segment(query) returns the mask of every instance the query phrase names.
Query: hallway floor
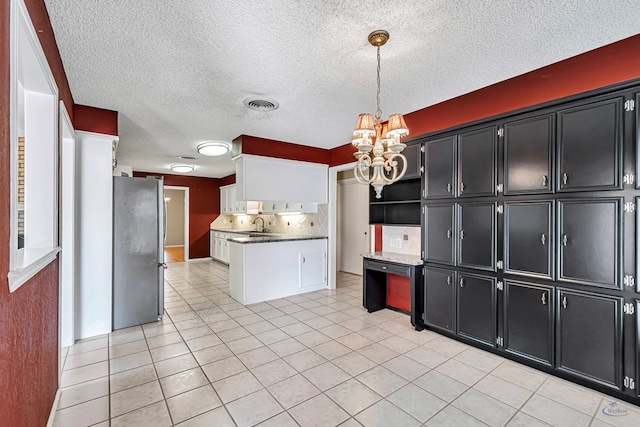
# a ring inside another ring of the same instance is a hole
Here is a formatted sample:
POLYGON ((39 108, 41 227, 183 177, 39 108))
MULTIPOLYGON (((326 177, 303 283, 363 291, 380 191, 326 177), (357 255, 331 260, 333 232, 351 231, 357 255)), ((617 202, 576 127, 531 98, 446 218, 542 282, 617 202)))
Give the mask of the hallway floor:
POLYGON ((339 272, 338 289, 314 292, 244 307, 228 296, 228 267, 212 261, 170 264, 166 274, 165 315, 161 322, 139 326, 80 341, 63 351, 62 392, 54 426, 200 426, 215 427, 260 425, 273 427, 304 426, 500 426, 640 426, 640 408, 474 348, 429 331, 414 332, 407 315, 388 310, 368 314, 362 307, 362 277, 339 272))

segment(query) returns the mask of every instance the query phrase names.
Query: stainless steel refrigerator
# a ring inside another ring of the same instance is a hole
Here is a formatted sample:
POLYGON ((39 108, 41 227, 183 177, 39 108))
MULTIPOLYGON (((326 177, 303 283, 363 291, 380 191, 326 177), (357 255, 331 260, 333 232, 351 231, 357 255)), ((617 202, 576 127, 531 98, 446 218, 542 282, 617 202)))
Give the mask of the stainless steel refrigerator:
POLYGON ((159 320, 163 314, 164 298, 164 255, 165 209, 162 178, 154 177, 141 178, 125 177, 114 177, 113 188, 113 330, 147 323, 159 320))

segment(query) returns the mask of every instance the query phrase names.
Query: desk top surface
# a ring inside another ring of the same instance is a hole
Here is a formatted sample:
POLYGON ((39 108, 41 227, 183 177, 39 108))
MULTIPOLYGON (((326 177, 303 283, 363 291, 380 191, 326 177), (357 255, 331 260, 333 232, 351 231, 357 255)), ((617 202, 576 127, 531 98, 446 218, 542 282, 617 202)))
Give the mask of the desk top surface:
POLYGON ((423 260, 418 256, 414 255, 410 255, 392 252, 388 252, 376 251, 377 252, 365 253, 361 254, 362 257, 372 259, 414 266, 421 265, 423 264, 423 260))

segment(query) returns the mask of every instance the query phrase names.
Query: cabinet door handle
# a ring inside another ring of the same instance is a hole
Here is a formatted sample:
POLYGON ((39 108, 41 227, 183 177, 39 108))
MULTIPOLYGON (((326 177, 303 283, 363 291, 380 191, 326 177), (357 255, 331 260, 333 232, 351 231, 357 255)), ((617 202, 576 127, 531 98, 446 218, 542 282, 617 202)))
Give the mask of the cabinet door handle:
POLYGON ((450 193, 451 193, 452 187, 451 183, 447 183, 447 192, 450 193))
POLYGON ((567 246, 568 242, 568 236, 565 234, 563 234, 562 241, 563 246, 567 246))
POLYGON ((465 186, 463 182, 461 182, 460 185, 460 193, 462 194, 464 192, 465 188, 465 186))
POLYGON ((305 257, 302 257, 302 263, 305 263, 306 260, 305 257))
POLYGON ((567 185, 568 181, 568 175, 567 173, 563 173, 562 178, 563 185, 567 185))
POLYGON ((451 285, 451 276, 447 276, 447 285, 451 285))
POLYGON ((383 271, 384 270, 387 270, 389 268, 386 266, 382 266, 383 271))
POLYGON ((461 230, 460 233, 460 239, 463 240, 464 238, 465 233, 464 230, 461 230))
POLYGON ((543 305, 546 305, 546 292, 543 292, 542 295, 541 300, 543 305))
POLYGON ((541 243, 542 245, 546 245, 546 237, 544 233, 542 234, 541 235, 541 243))
POLYGON ((547 175, 543 175, 542 178, 542 183, 543 187, 547 187, 548 183, 548 177, 547 175))
POLYGON ((564 296, 562 302, 563 309, 564 307, 566 310, 567 306, 567 298, 568 297, 564 296))
POLYGON ((447 238, 450 239, 451 239, 452 234, 451 229, 448 229, 447 232, 447 238))
POLYGON ((459 283, 461 288, 464 287, 465 283, 464 282, 464 278, 461 277, 459 283))

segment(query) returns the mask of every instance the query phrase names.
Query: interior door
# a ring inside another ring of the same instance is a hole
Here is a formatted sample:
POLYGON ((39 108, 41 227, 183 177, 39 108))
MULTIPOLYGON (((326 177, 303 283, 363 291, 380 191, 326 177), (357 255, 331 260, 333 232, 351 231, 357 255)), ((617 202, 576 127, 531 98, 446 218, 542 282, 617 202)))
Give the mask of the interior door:
POLYGON ((339 191, 338 196, 338 230, 340 234, 340 257, 338 266, 340 270, 351 274, 362 275, 363 266, 361 254, 369 251, 369 186, 360 184, 354 179, 338 180, 339 191))

